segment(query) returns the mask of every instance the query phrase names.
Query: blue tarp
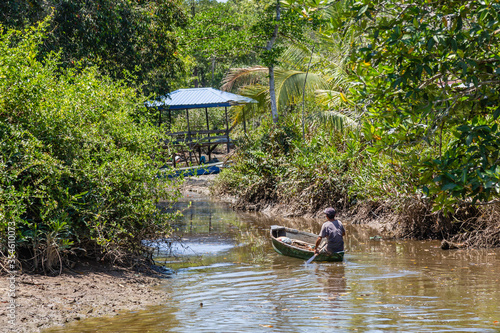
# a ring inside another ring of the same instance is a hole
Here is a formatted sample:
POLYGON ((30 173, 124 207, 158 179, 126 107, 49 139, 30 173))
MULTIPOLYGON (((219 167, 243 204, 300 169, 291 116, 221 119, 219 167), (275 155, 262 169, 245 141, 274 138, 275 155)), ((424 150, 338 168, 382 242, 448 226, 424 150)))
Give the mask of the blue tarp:
MULTIPOLYGON (((169 179, 179 177, 184 177, 197 176, 211 174, 216 174, 220 172, 223 165, 224 164, 221 162, 216 163, 191 167, 176 169, 173 174, 166 175, 169 179)), ((158 177, 160 178, 166 178, 164 173, 161 168, 158 177)))

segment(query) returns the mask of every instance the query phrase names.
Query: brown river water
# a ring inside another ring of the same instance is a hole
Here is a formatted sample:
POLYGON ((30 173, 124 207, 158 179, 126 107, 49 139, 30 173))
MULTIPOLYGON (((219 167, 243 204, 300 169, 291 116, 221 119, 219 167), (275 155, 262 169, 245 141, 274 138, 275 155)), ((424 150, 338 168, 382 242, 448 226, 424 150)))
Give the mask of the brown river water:
POLYGON ((340 263, 313 263, 307 266, 303 260, 279 255, 273 250, 269 236, 269 225, 278 224, 318 233, 322 222, 318 220, 269 218, 259 214, 246 214, 233 211, 228 206, 196 195, 179 202, 180 207, 186 207, 188 200, 193 202, 176 225, 179 242, 159 245, 156 260, 175 270, 175 274, 160 286, 168 295, 162 303, 142 311, 124 313, 114 317, 95 318, 72 323, 62 328, 51 329, 46 332, 486 332, 500 332, 500 250, 441 250, 439 241, 412 241, 371 239, 377 233, 367 227, 350 225, 345 219, 347 235, 345 261, 340 263))

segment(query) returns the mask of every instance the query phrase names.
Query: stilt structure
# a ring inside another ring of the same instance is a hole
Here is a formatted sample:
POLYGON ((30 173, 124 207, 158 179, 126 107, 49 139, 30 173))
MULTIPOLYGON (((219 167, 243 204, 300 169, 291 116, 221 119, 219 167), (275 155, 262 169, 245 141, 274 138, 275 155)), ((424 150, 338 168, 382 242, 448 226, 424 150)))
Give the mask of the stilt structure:
MULTIPOLYGON (((180 89, 160 98, 160 101, 147 102, 147 106, 157 108, 159 113, 159 125, 162 125, 162 112, 168 109, 169 131, 165 139, 166 143, 172 144, 175 149, 172 160, 174 167, 176 166, 176 156, 182 156, 183 160, 189 161, 187 164, 202 164, 203 160, 202 155, 206 153, 209 162, 212 158, 212 154, 217 146, 226 144, 226 152, 229 153, 231 144, 229 120, 228 115, 228 107, 258 102, 250 98, 210 88, 190 88, 188 89, 180 89), (209 114, 208 108, 224 107, 225 125, 225 129, 210 129, 209 114), (172 111, 185 109, 186 113, 187 131, 175 132, 171 132, 172 115, 172 111), (189 112, 192 109, 205 109, 206 129, 196 129, 191 126, 189 112), (196 160, 193 163, 193 154, 196 160)), ((246 123, 245 128, 246 133, 246 123)))

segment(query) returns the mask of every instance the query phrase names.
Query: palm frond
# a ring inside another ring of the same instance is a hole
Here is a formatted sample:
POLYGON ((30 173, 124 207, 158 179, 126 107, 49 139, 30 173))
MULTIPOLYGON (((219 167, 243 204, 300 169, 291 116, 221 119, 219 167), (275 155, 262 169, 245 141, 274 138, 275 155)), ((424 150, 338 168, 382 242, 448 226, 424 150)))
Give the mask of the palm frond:
POLYGON ((334 129, 339 131, 343 131, 347 128, 356 128, 359 126, 355 119, 345 114, 338 111, 331 110, 327 111, 317 112, 309 115, 308 119, 315 125, 329 125, 334 129))
POLYGON ((261 66, 252 66, 254 67, 240 68, 232 68, 222 81, 223 85, 221 86, 221 90, 226 91, 231 91, 235 85, 242 86, 254 84, 258 82, 260 78, 258 74, 264 73, 264 74, 268 73, 268 68, 261 66))
POLYGON ((328 109, 332 109, 340 107, 341 105, 345 103, 349 103, 349 101, 345 95, 339 91, 333 90, 319 90, 319 89, 315 91, 318 104, 322 105, 326 108, 328 109))
POLYGON ((253 84, 255 85, 249 85, 241 87, 238 91, 239 94, 243 96, 249 97, 254 99, 258 102, 257 105, 259 107, 263 107, 269 104, 268 87, 267 85, 257 84, 253 84))
POLYGON ((250 103, 245 105, 235 106, 233 110, 234 112, 234 125, 243 121, 243 119, 248 120, 266 113, 268 112, 269 106, 270 101, 269 100, 268 87, 264 85, 256 84, 245 86, 240 88, 238 92, 240 95, 252 98, 258 102, 254 104, 250 103))
MULTIPOLYGON (((277 102, 280 108, 286 107, 288 105, 295 103, 302 98, 304 87, 304 82, 306 78, 306 72, 291 70, 280 70, 276 70, 276 80, 277 102)), ((306 95, 312 93, 316 90, 328 88, 327 80, 322 76, 315 73, 308 73, 305 88, 306 95)))
MULTIPOLYGON (((311 57, 311 49, 306 45, 299 43, 295 44, 287 47, 282 56, 282 64, 286 65, 281 67, 285 68, 292 69, 303 71, 306 71, 308 63, 311 57)), ((311 63, 314 64, 320 62, 319 54, 315 53, 312 56, 311 63)))

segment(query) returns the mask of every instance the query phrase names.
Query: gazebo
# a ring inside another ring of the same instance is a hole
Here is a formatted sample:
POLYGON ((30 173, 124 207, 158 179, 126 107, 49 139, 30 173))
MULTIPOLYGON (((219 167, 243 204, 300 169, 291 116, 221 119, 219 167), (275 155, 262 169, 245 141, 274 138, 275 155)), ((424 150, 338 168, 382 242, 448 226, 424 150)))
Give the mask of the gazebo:
MULTIPOLYGON (((168 123, 171 124, 172 120, 172 110, 180 110, 184 109, 186 111, 187 131, 177 132, 169 132, 168 137, 175 143, 175 147, 181 150, 175 153, 184 153, 183 148, 187 146, 189 149, 189 158, 191 162, 192 151, 198 150, 199 156, 198 163, 202 164, 202 147, 206 147, 209 160, 211 159, 211 154, 218 145, 222 144, 226 144, 228 153, 230 148, 230 139, 229 135, 230 131, 227 110, 229 106, 241 105, 258 102, 250 98, 208 87, 205 88, 193 88, 181 89, 174 91, 167 95, 161 97, 159 101, 154 101, 146 103, 148 107, 156 107, 159 111, 159 124, 162 124, 162 113, 168 109, 168 123), (216 107, 225 107, 225 130, 210 129, 208 108, 213 108, 216 107), (192 130, 190 125, 189 114, 189 109, 205 109, 206 129, 200 130, 192 130)), ((174 156, 174 168, 176 163, 174 156)), ((245 131, 246 125, 244 121, 245 131)))

